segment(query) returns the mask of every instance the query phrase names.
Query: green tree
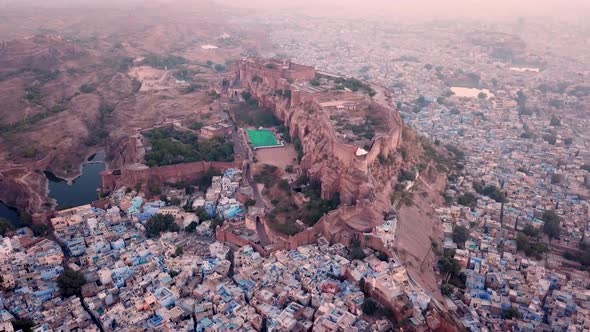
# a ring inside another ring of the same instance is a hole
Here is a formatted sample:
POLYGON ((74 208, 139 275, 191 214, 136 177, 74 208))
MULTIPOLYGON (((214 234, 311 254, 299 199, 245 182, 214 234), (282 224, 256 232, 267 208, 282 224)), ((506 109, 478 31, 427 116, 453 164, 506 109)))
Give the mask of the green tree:
POLYGON ((195 210, 195 214, 199 217, 199 221, 202 223, 204 221, 211 219, 211 217, 208 212, 203 208, 205 207, 199 207, 195 210))
POLYGON ((523 233, 528 236, 534 238, 539 236, 539 232, 535 227, 530 224, 527 224, 523 229, 523 233))
POLYGON ((33 320, 27 319, 16 319, 11 321, 12 326, 15 332, 16 331, 22 330, 24 332, 31 332, 33 327, 36 325, 33 320))
POLYGON ((176 256, 180 256, 183 255, 184 250, 183 246, 177 246, 175 250, 175 254, 176 256))
POLYGON ((542 220, 544 221, 543 230, 545 234, 549 236, 550 240, 559 237, 560 233, 560 218, 554 210, 546 210, 542 216, 542 220))
POLYGON ((452 275, 458 275, 461 269, 459 262, 454 258, 455 252, 454 250, 445 250, 444 255, 439 258, 438 265, 441 272, 446 273, 452 275))
POLYGON ((448 296, 452 294, 453 292, 453 288, 450 284, 446 283, 442 285, 441 284, 440 290, 441 288, 441 293, 446 296, 448 296))
POLYGON ((147 236, 151 238, 160 236, 161 233, 166 232, 178 232, 180 229, 178 225, 176 224, 173 216, 169 214, 164 215, 162 214, 156 214, 147 221, 145 225, 147 236))
POLYGON ((367 297, 369 298, 365 298, 365 299, 361 306, 363 313, 370 316, 376 313, 379 307, 375 300, 371 299, 373 298, 367 297))
POLYGON ((521 316, 519 311, 518 308, 511 306, 511 307, 503 311, 503 318, 509 320, 515 319, 519 319, 521 316))
POLYGON ((57 277, 57 282, 61 296, 65 298, 71 297, 72 295, 81 296, 81 290, 82 286, 86 283, 86 279, 82 273, 69 268, 66 268, 58 278, 57 277))
POLYGON ((388 255, 381 251, 378 251, 375 256, 380 260, 383 261, 387 262, 389 260, 388 255))
POLYGON ((233 277, 234 273, 234 253, 232 249, 230 247, 230 249, 227 253, 225 259, 229 261, 230 263, 230 268, 228 272, 229 276, 232 277, 233 277))
POLYGON ((550 125, 556 127, 557 127, 561 125, 561 121, 560 120, 557 116, 553 115, 552 116, 552 117, 550 121, 550 125))
POLYGON ((0 234, 1 236, 5 236, 9 231, 14 230, 14 227, 10 221, 6 219, 2 218, 0 218, 0 234))
POLYGON ((472 193, 468 192, 464 194, 460 196, 459 196, 457 200, 458 204, 469 207, 475 207, 477 203, 477 197, 472 193))
POLYGON ((197 226, 198 226, 198 223, 194 221, 192 222, 185 228, 185 232, 191 233, 195 231, 197 226))
POLYGON ((478 98, 481 99, 487 99, 488 95, 486 93, 482 92, 481 91, 478 95, 478 98))
POLYGON ((452 237, 454 242, 461 248, 464 248, 466 242, 469 236, 469 231, 466 227, 462 226, 456 226, 453 231, 452 237))

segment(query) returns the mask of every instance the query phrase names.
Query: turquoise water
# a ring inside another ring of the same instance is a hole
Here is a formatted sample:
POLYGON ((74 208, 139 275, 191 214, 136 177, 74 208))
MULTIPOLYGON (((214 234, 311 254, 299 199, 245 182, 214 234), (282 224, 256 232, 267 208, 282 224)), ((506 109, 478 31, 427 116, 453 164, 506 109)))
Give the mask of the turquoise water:
POLYGON ((88 159, 93 162, 83 164, 82 175, 74 180, 72 185, 68 185, 67 181, 59 178, 50 172, 44 172, 49 181, 49 196, 57 201, 58 209, 60 209, 88 204, 98 199, 97 188, 101 187, 101 180, 100 173, 105 170, 104 157, 104 153, 99 153, 88 159))

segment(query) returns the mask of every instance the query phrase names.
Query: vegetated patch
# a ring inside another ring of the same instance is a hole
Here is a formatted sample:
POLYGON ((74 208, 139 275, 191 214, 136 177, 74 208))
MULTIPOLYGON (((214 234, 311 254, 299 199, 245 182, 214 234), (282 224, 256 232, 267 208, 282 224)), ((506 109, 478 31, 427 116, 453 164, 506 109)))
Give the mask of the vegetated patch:
POLYGON ((359 80, 355 78, 337 78, 333 81, 336 83, 336 89, 341 90, 348 89, 355 92, 360 91, 367 94, 372 97, 376 94, 376 90, 372 89, 370 85, 359 80))
POLYGON ((187 64, 188 60, 180 56, 168 55, 170 56, 163 56, 155 54, 151 54, 144 56, 142 63, 151 67, 161 69, 171 69, 181 65, 187 64))
POLYGON ((268 108, 259 108, 256 104, 240 103, 234 111, 235 120, 237 121, 238 125, 244 126, 263 127, 268 128, 282 125, 281 120, 277 118, 272 109, 268 108))
POLYGON ((302 227, 295 222, 299 220, 308 227, 315 225, 319 220, 323 216, 330 211, 336 209, 340 203, 340 196, 337 192, 331 199, 327 200, 321 198, 321 181, 314 179, 309 179, 306 175, 302 175, 297 181, 293 183, 293 187, 299 188, 301 193, 296 195, 303 195, 306 200, 302 203, 296 204, 293 197, 294 193, 291 185, 285 180, 278 180, 277 175, 279 171, 276 167, 270 166, 262 177, 258 178, 258 181, 263 181, 269 184, 275 184, 267 189, 266 194, 272 194, 272 202, 274 207, 268 215, 271 228, 278 232, 289 235, 293 235, 301 231, 302 227), (268 173, 272 169, 272 173, 268 173))
POLYGON ((177 164, 186 162, 205 161, 233 161, 234 157, 233 144, 227 137, 216 137, 206 140, 201 140, 193 133, 189 131, 181 131, 177 130, 171 126, 156 128, 142 134, 148 138, 151 144, 151 149, 146 153, 145 158, 146 164, 151 167, 177 164))

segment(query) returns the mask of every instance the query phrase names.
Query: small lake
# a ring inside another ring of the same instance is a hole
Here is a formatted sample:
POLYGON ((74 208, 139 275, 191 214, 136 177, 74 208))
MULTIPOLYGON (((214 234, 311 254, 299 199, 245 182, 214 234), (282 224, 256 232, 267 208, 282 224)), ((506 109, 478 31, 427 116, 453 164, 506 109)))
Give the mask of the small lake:
POLYGON ((539 68, 523 67, 513 67, 509 68, 510 71, 521 72, 536 72, 536 73, 540 72, 540 70, 539 68))
POLYGON ((464 87, 451 87, 451 91, 458 97, 467 98, 478 98, 479 93, 483 92, 488 96, 488 100, 489 98, 495 96, 487 89, 468 88, 464 87))
POLYGON ((88 204, 98 199, 97 188, 101 187, 101 178, 100 173, 105 170, 104 157, 104 153, 100 152, 88 158, 87 162, 82 167, 82 174, 73 181, 71 185, 66 181, 47 171, 43 172, 49 181, 49 196, 57 201, 57 208, 60 209, 88 204))
POLYGON ((16 227, 22 227, 22 224, 18 210, 12 207, 7 206, 4 202, 0 201, 0 218, 3 218, 8 220, 16 227))

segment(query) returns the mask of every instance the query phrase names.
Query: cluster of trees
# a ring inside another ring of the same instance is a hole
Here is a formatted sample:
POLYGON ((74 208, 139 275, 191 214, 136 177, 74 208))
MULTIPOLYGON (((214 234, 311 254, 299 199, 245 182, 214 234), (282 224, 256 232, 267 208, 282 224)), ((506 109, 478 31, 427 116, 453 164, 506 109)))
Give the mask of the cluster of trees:
POLYGON ((445 249, 442 256, 439 257, 438 264, 439 269, 441 272, 446 274, 450 284, 462 289, 465 289, 466 275, 461 272, 461 267, 458 261, 454 258, 455 254, 455 250, 449 249, 445 249))
POLYGON ((474 182, 473 186, 475 191, 480 194, 488 197, 495 200, 497 202, 501 203, 506 202, 506 193, 501 191, 498 187, 494 185, 490 185, 484 186, 484 184, 480 182, 474 182))
POLYGON ((476 206, 478 199, 473 193, 469 192, 466 193, 458 197, 457 202, 458 204, 472 208, 476 206))
POLYGON ((337 78, 335 81, 337 89, 342 90, 346 88, 354 92, 361 91, 367 94, 372 97, 376 94, 376 91, 370 87, 370 85, 363 82, 355 78, 337 78))
POLYGON ((273 175, 262 178, 258 178, 258 182, 263 181, 277 184, 277 188, 286 193, 288 197, 276 197, 271 201, 275 206, 273 210, 269 214, 269 218, 274 229, 285 234, 292 235, 299 231, 299 227, 295 223, 296 220, 300 220, 308 226, 312 226, 316 224, 322 216, 335 209, 340 205, 340 193, 335 193, 331 199, 323 199, 321 196, 321 182, 318 180, 310 180, 306 175, 302 175, 295 183, 295 186, 302 187, 301 191, 309 198, 308 202, 301 206, 294 204, 292 200, 288 198, 291 194, 291 187, 287 181, 282 180, 270 182, 275 176, 273 175), (279 222, 279 216, 286 220, 286 222, 279 222))
POLYGON ((188 60, 182 57, 178 56, 162 56, 154 54, 150 54, 145 56, 142 63, 146 65, 150 66, 154 68, 163 69, 167 68, 168 69, 174 68, 181 65, 187 64, 188 60))
POLYGON ((145 155, 146 164, 151 167, 176 164, 186 162, 191 162, 204 160, 209 161, 232 161, 234 156, 233 146, 232 142, 223 137, 215 137, 208 140, 199 141, 197 137, 194 133, 186 131, 178 131, 171 127, 164 127, 151 130, 143 134, 151 141, 152 149, 145 155))
POLYGON ((175 222, 174 216, 167 214, 166 215, 160 214, 156 214, 149 219, 145 224, 146 232, 147 237, 152 238, 160 236, 161 233, 166 232, 176 232, 180 231, 180 228, 175 222))
POLYGON ((555 210, 545 210, 542 216, 542 220, 544 221, 543 232, 548 236, 550 240, 559 237, 560 233, 560 226, 561 218, 557 214, 555 210))
POLYGON ((569 252, 564 252, 563 257, 569 260, 575 261, 579 263, 583 266, 588 270, 590 270, 590 246, 587 242, 582 241, 580 244, 579 248, 579 252, 575 254, 573 254, 569 252))
POLYGON ((510 320, 515 319, 519 319, 521 316, 519 311, 518 308, 511 306, 511 307, 505 310, 504 311, 502 315, 504 319, 510 320))
POLYGON ((453 242, 455 242, 459 248, 464 248, 465 246, 465 242, 468 240, 469 236, 469 230, 464 226, 457 226, 455 227, 454 227, 452 236, 453 242))
POLYGON ((279 126, 283 123, 275 115, 271 108, 260 108, 256 106, 252 105, 245 105, 237 112, 235 112, 235 117, 237 122, 242 125, 247 125, 257 127, 272 127, 279 126))
POLYGON ((306 225, 312 226, 316 224, 322 216, 335 209, 340 205, 340 194, 336 192, 330 200, 326 200, 321 197, 321 182, 314 178, 303 190, 304 194, 309 198, 309 202, 305 204, 301 215, 301 219, 306 225))
POLYGON ((527 224, 530 228, 525 230, 517 235, 516 242, 517 246, 517 250, 524 252, 527 257, 534 257, 539 260, 542 256, 547 250, 546 245, 540 241, 539 232, 531 226, 527 224))
MULTIPOLYGON (((23 226, 28 227, 32 230, 34 235, 39 237, 47 234, 48 230, 48 226, 41 224, 33 224, 31 215, 24 211, 20 211, 20 220, 23 226)), ((0 235, 5 236, 9 232, 15 230, 14 225, 8 220, 4 218, 0 218, 0 235)))
POLYGON ((73 296, 81 296, 81 288, 86 282, 84 275, 80 272, 69 268, 65 268, 61 275, 57 277, 57 282, 61 296, 67 298, 73 296))

